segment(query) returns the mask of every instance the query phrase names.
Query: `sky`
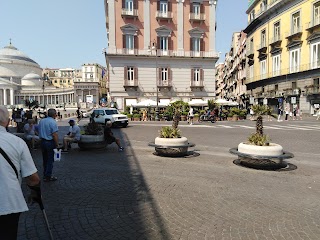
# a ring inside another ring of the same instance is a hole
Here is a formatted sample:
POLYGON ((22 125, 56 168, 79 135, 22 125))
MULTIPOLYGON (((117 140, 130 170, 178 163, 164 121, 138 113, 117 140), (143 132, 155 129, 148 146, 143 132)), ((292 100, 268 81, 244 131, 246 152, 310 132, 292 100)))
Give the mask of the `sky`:
MULTIPOLYGON (((43 68, 81 68, 82 64, 87 63, 98 63, 105 66, 105 59, 101 50, 107 46, 107 36, 105 27, 104 0, 0 0, 0 48, 6 47, 11 39, 13 45, 39 64, 43 68)), ((245 13, 248 5, 247 0, 218 0, 217 15, 216 51, 221 53, 221 58, 218 62, 224 61, 224 54, 229 51, 231 44, 232 33, 243 30, 246 26, 247 17, 245 13)))

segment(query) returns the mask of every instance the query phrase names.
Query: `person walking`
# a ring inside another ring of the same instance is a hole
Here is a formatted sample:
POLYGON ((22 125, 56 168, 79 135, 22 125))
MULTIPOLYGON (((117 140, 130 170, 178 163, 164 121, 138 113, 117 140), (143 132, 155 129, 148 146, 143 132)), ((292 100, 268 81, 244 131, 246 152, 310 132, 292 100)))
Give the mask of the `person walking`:
POLYGON ((26 144, 22 139, 6 131, 9 121, 9 112, 4 106, 0 106, 0 144, 1 148, 0 152, 0 240, 15 240, 17 237, 19 218, 21 213, 29 210, 22 192, 21 185, 22 178, 26 178, 26 182, 31 191, 31 199, 36 202, 41 202, 40 180, 33 160, 26 144))
POLYGON ((282 121, 281 118, 283 113, 282 109, 283 108, 279 106, 278 111, 278 117, 277 121, 279 122, 282 121))
POLYGON ((76 109, 77 119, 78 120, 77 123, 79 124, 80 121, 82 117, 82 114, 79 106, 77 110, 76 109))
POLYGON ((193 125, 193 120, 194 116, 193 109, 191 106, 188 113, 189 123, 191 125, 193 125))
POLYGON ((285 121, 288 121, 289 111, 288 107, 285 107, 285 121))
POLYGON ((303 120, 303 116, 301 115, 303 114, 301 109, 299 107, 298 111, 300 120, 303 120))
POLYGON ((44 181, 47 182, 52 181, 56 181, 57 179, 56 177, 52 176, 53 165, 54 159, 54 149, 57 149, 59 144, 58 141, 58 128, 57 124, 55 120, 57 114, 55 109, 49 109, 47 115, 48 113, 48 117, 43 119, 39 122, 38 131, 39 129, 39 136, 41 140, 41 144, 43 161, 43 173, 44 181))

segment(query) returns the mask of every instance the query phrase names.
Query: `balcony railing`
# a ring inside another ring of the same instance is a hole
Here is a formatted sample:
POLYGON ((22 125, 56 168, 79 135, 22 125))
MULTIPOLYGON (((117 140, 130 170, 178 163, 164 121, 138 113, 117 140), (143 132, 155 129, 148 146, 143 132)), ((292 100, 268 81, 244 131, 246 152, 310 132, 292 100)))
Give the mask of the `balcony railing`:
POLYGON ((138 15, 138 10, 136 9, 129 9, 123 8, 121 12, 121 15, 124 16, 131 17, 129 16, 133 17, 137 17, 138 15))
POLYGON ((203 80, 196 81, 192 80, 191 79, 190 86, 192 88, 200 88, 204 87, 204 85, 203 80))
POLYGON ((316 17, 318 18, 315 18, 310 22, 306 24, 306 29, 311 29, 315 27, 320 25, 320 17, 316 17))
POLYGON ((172 12, 167 11, 165 12, 161 11, 157 11, 156 14, 156 18, 159 19, 172 19, 172 12))
MULTIPOLYGON (((193 57, 212 58, 219 58, 219 53, 214 52, 196 51, 182 51, 162 50, 158 49, 157 51, 157 55, 160 56, 181 57, 193 57)), ((119 49, 108 49, 108 53, 106 54, 113 55, 130 55, 149 56, 155 56, 156 54, 154 50, 151 54, 149 50, 139 49, 130 49, 123 48, 119 49)))
POLYGON ((307 88, 306 91, 307 94, 316 94, 320 93, 320 91, 319 87, 314 87, 310 88, 307 88))
POLYGON ((270 39, 270 44, 271 44, 282 41, 282 35, 275 35, 274 37, 270 39))
POLYGON ((302 33, 302 29, 299 25, 299 27, 295 27, 291 29, 291 31, 286 33, 286 38, 288 38, 302 33))
POLYGON ((124 80, 124 87, 137 87, 138 85, 138 80, 136 79, 132 80, 124 80))
POLYGON ((265 40, 264 42, 261 42, 258 46, 257 44, 257 49, 260 50, 267 47, 267 44, 265 40))
POLYGON ((157 86, 160 88, 172 87, 172 80, 170 79, 166 80, 158 80, 157 82, 157 86))
POLYGON ((189 20, 194 21, 204 21, 206 17, 206 15, 202 13, 190 13, 189 16, 189 20))

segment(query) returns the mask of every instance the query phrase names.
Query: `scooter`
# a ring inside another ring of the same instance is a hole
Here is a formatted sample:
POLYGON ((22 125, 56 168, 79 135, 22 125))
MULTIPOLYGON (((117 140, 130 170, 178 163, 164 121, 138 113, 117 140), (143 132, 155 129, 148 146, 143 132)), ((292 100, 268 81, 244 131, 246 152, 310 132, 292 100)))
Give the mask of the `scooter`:
POLYGON ((210 116, 206 115, 201 115, 198 121, 200 122, 207 121, 211 121, 209 122, 213 123, 217 120, 215 120, 215 116, 213 115, 208 115, 210 116))

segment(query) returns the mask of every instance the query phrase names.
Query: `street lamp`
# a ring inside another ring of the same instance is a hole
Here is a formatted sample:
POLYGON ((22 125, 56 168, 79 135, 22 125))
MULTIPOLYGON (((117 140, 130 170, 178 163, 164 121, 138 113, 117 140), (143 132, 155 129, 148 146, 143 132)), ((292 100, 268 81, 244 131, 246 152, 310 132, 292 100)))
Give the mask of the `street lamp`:
POLYGON ((149 50, 148 50, 152 55, 152 51, 155 50, 156 66, 156 114, 155 119, 156 121, 160 121, 159 114, 159 105, 158 107, 159 102, 158 85, 158 68, 157 59, 158 55, 157 42, 154 40, 151 47, 149 45, 149 50))
POLYGON ((45 88, 45 81, 48 81, 48 78, 47 73, 44 73, 42 78, 39 79, 40 82, 42 79, 42 83, 43 97, 43 108, 46 109, 45 98, 44 92, 45 88))

